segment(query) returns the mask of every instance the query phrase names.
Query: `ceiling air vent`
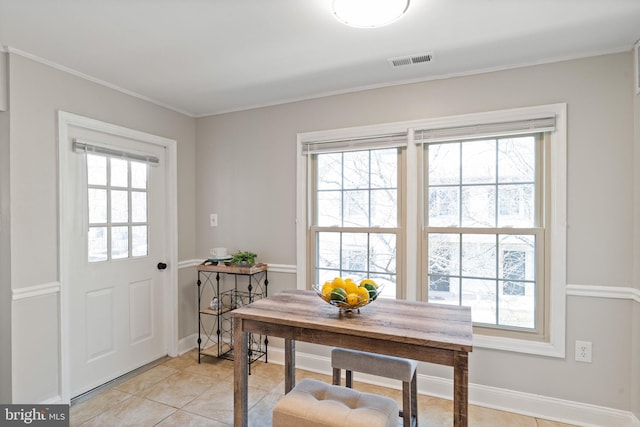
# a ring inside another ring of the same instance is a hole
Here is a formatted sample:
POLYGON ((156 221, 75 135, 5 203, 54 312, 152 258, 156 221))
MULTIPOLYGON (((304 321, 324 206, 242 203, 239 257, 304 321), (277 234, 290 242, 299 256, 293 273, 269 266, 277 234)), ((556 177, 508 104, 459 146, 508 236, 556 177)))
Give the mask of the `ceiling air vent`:
POLYGON ((424 54, 419 54, 401 57, 392 58, 388 59, 388 61, 392 67, 396 67, 426 63, 431 62, 432 58, 432 53, 422 53, 424 54))

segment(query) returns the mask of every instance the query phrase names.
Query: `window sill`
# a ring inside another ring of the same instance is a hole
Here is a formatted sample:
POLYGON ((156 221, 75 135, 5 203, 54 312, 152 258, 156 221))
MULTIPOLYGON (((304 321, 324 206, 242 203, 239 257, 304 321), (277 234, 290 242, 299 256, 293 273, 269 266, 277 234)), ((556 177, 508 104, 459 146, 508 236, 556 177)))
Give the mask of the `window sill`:
POLYGON ((494 336, 474 334, 473 339, 473 344, 475 348, 483 348, 536 355, 560 358, 564 358, 566 351, 564 343, 564 338, 549 342, 544 342, 494 336))

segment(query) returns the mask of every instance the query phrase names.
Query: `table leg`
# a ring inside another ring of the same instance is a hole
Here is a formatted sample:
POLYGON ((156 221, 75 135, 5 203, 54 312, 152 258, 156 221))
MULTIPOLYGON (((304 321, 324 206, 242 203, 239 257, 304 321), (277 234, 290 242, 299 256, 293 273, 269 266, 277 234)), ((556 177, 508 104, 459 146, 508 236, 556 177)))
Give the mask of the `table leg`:
POLYGON ((454 427, 466 427, 468 424, 468 353, 459 352, 454 355, 454 427))
POLYGON ((295 341, 290 339, 285 339, 284 358, 285 356, 285 394, 291 391, 295 386, 296 381, 295 378, 295 341))
POLYGON ((235 318, 233 323, 234 351, 234 427, 248 427, 248 334, 243 331, 243 320, 235 318))

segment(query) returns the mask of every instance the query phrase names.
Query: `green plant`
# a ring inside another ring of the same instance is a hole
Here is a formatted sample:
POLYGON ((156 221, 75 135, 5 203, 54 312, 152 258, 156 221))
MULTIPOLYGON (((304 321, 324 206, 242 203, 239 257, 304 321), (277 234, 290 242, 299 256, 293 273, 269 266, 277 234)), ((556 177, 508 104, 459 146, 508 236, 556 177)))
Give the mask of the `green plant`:
POLYGON ((239 251, 232 255, 231 263, 236 264, 236 265, 240 263, 246 263, 251 265, 254 264, 257 257, 257 254, 249 251, 239 251))

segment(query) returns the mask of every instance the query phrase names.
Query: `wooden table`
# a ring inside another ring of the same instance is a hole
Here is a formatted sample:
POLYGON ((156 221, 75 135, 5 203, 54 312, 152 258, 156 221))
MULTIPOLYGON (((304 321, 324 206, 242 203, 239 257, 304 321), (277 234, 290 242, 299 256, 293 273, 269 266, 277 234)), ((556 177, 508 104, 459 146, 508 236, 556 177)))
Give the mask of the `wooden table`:
POLYGON ((342 313, 336 308, 323 301, 312 291, 286 291, 232 311, 234 322, 234 427, 248 427, 248 409, 247 334, 251 332, 285 339, 285 394, 295 386, 295 340, 390 355, 450 366, 454 368, 454 426, 467 426, 468 400, 468 353, 472 351, 472 328, 470 307, 465 307, 398 300, 380 299, 361 309, 360 313, 342 313))

